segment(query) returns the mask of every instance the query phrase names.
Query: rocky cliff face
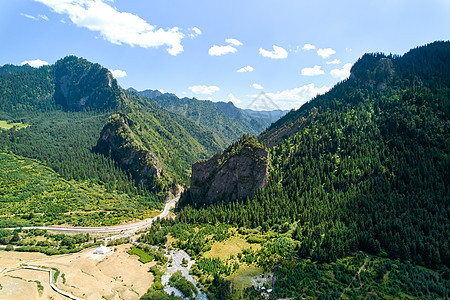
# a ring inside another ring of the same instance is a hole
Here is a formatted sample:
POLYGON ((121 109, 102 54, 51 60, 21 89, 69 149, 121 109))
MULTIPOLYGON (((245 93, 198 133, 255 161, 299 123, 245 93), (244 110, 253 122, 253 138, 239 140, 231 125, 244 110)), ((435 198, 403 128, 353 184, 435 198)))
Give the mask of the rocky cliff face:
POLYGON ((212 203, 218 200, 222 200, 229 201, 252 196, 259 188, 267 186, 269 155, 268 151, 253 137, 248 136, 244 136, 241 140, 233 144, 221 154, 217 154, 208 160, 196 163, 192 167, 191 186, 189 192, 193 200, 205 203, 212 203))
POLYGON ((357 61, 351 69, 350 80, 355 80, 361 82, 364 86, 381 91, 386 89, 389 83, 392 79, 395 73, 394 65, 392 59, 384 56, 383 54, 365 54, 361 59, 357 61))
POLYGON ((161 177, 161 167, 157 157, 143 147, 138 139, 133 133, 130 127, 133 125, 133 121, 125 116, 123 115, 116 114, 111 116, 101 132, 96 149, 105 154, 110 154, 123 168, 128 169, 139 182, 145 184, 161 177))
POLYGON ((55 92, 54 97, 56 102, 66 108, 71 110, 94 109, 109 109, 116 108, 126 100, 123 92, 109 70, 97 64, 91 63, 84 59, 73 56, 69 56, 56 62, 55 67, 55 92))

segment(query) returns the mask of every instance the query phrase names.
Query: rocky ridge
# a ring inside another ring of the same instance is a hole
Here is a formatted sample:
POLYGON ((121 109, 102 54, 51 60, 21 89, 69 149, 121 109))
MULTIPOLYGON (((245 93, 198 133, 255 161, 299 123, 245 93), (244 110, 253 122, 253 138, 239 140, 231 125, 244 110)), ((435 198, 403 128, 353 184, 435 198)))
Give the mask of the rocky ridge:
POLYGON ((252 196, 259 188, 263 188, 267 186, 267 182, 269 162, 269 151, 263 146, 252 136, 244 135, 240 141, 234 143, 221 154, 217 154, 208 160, 195 163, 192 167, 191 185, 188 193, 192 200, 207 203, 212 203, 223 199, 230 200, 234 200, 252 196))
POLYGON ((148 183, 149 180, 158 179, 161 177, 162 168, 157 157, 149 151, 144 148, 137 137, 133 133, 130 127, 134 122, 123 114, 114 114, 109 119, 107 123, 104 127, 101 133, 97 144, 96 149, 102 153, 111 155, 123 167, 131 171, 134 176, 143 184, 148 183))
POLYGON ((117 81, 113 76, 109 70, 98 64, 94 64, 84 59, 73 56, 69 56, 56 62, 55 67, 55 91, 54 96, 56 103, 61 105, 65 108, 71 110, 96 109, 104 110, 105 109, 113 109, 118 108, 121 104, 125 102, 125 95, 118 85, 117 81))

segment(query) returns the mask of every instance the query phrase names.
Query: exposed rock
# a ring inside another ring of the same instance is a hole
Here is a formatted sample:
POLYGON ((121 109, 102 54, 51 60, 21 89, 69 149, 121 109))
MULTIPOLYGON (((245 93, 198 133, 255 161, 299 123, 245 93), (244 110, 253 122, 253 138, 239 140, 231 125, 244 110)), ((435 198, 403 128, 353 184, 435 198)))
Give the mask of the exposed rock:
POLYGON ((365 54, 362 58, 355 63, 351 70, 350 79, 359 81, 366 87, 367 87, 381 91, 386 89, 389 83, 392 79, 395 72, 394 65, 392 59, 388 58, 381 54, 365 54))
POLYGON ((259 188, 263 188, 267 186, 268 169, 269 161, 269 153, 262 145, 257 142, 256 138, 249 136, 244 136, 241 140, 233 144, 221 154, 217 154, 208 160, 196 163, 192 167, 191 185, 189 192, 194 201, 197 199, 202 202, 210 203, 222 199, 228 201, 252 196, 259 188))
POLYGON ((116 114, 111 116, 101 132, 96 149, 105 154, 109 154, 123 167, 129 170, 138 181, 145 184, 150 180, 161 177, 161 167, 158 158, 149 151, 145 149, 135 137, 130 127, 133 123, 132 120, 123 115, 116 114))
POLYGON ((55 71, 56 81, 54 98, 57 103, 70 110, 95 109, 109 109, 116 108, 125 102, 125 97, 116 80, 108 69, 104 68, 98 64, 91 63, 84 59, 73 56, 69 56, 56 62, 55 67, 55 71))

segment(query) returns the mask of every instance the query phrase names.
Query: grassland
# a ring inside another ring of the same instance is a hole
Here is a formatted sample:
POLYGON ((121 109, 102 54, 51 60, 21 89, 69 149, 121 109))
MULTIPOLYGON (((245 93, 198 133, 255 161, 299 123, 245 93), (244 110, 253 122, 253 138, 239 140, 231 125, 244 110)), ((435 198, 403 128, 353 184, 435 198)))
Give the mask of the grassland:
POLYGON ((51 224, 66 224, 84 226, 112 225, 136 219, 141 219, 155 214, 154 210, 145 207, 138 196, 132 198, 126 194, 121 194, 115 191, 109 192, 101 185, 88 181, 82 182, 64 179, 51 169, 38 161, 6 153, 0 153, 0 227, 51 224))
POLYGON ((233 283, 233 287, 237 290, 237 294, 249 287, 255 285, 257 278, 261 276, 264 272, 262 268, 255 266, 250 266, 243 263, 238 270, 227 278, 229 280, 233 283))
POLYGON ((1 120, 0 121, 0 129, 3 129, 8 130, 14 127, 18 130, 29 126, 31 125, 18 122, 20 123, 14 123, 9 121, 1 120))
POLYGON ((129 250, 126 252, 131 255, 135 255, 139 256, 139 261, 144 264, 148 263, 154 260, 154 257, 150 255, 145 251, 141 249, 134 246, 129 250))
POLYGON ((231 236, 230 238, 224 241, 215 243, 211 246, 211 250, 208 251, 203 254, 203 257, 208 258, 216 258, 227 259, 232 256, 236 256, 243 251, 242 250, 251 248, 255 250, 259 250, 262 246, 259 244, 251 244, 247 242, 244 238, 236 236, 231 236))

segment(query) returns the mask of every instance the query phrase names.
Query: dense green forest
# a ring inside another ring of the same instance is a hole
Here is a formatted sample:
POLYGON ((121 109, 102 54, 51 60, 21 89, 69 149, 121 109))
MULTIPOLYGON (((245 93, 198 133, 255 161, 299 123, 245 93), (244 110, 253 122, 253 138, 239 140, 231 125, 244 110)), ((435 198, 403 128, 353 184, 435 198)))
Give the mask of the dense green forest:
MULTIPOLYGON (((197 124, 209 129, 216 133, 223 143, 221 146, 223 147, 238 139, 245 133, 258 134, 250 125, 244 122, 236 122, 223 113, 220 109, 217 108, 214 102, 205 100, 205 101, 194 99, 184 98, 180 99, 174 95, 170 94, 163 94, 153 98, 154 100, 164 108, 170 111, 183 116, 193 121, 197 124)), ((139 92, 139 94, 144 95, 143 93, 139 92)))
POLYGON ((127 92, 127 98, 130 100, 128 106, 126 114, 133 122, 131 129, 135 136, 140 139, 144 147, 157 156, 163 166, 163 172, 166 173, 168 181, 175 183, 188 184, 189 178, 190 166, 197 161, 205 158, 223 149, 225 145, 224 141, 215 133, 178 114, 167 111, 163 109, 152 99, 140 96, 135 93, 127 92))
MULTIPOLYGON (((156 101, 121 89, 108 70, 81 58, 70 56, 58 61, 54 65, 37 68, 8 65, 0 67, 0 119, 5 126, 0 127, 0 151, 38 160, 61 176, 65 181, 74 181, 81 185, 87 183, 100 186, 106 193, 127 195, 126 200, 132 209, 147 210, 162 206, 162 202, 169 189, 176 184, 188 184, 191 164, 222 150, 226 144, 217 134, 185 117, 165 110, 156 101), (118 113, 126 116, 130 123, 131 137, 138 150, 149 151, 156 156, 162 169, 158 184, 147 184, 141 180, 138 173, 123 165, 119 159, 108 149, 101 151, 97 148, 102 129, 106 127, 111 116, 118 113), (22 127, 6 126, 14 123, 27 125, 22 127)), ((60 199, 67 204, 60 212, 65 212, 72 207, 67 194, 60 199)), ((40 208, 27 205, 29 212, 51 213, 40 208)), ((125 213, 130 218, 138 217, 125 213)), ((100 204, 96 209, 104 210, 100 204)), ((20 199, 24 195, 16 194, 20 199)), ((3 178, 8 185, 8 178, 3 178)), ((55 217, 54 222, 60 222, 55 217)))
POLYGON ((292 238, 299 243, 295 251, 298 256, 311 258, 320 262, 331 262, 360 250, 414 262, 418 264, 437 268, 450 265, 449 214, 450 208, 449 177, 450 124, 449 117, 450 42, 436 42, 413 50, 402 56, 386 56, 381 53, 364 55, 352 68, 350 79, 338 84, 328 93, 318 97, 282 118, 261 135, 262 142, 281 132, 287 132, 271 150, 269 185, 250 199, 195 208, 189 205, 182 208, 177 218, 187 223, 226 223, 244 227, 260 228, 265 231, 288 224, 295 224, 292 238), (299 126, 294 132, 287 130, 299 126))
POLYGON ((275 298, 300 297, 304 298, 335 299, 343 298, 358 299, 398 298, 407 299, 435 299, 448 297, 449 293, 448 270, 440 273, 433 270, 417 266, 411 263, 366 255, 365 253, 360 252, 353 256, 338 260, 332 263, 317 264, 309 260, 284 260, 277 267, 275 272, 277 280, 274 287, 275 298))
POLYGON ((145 97, 152 98, 165 109, 183 116, 193 121, 197 124, 205 127, 216 133, 220 138, 227 145, 237 140, 244 134, 258 134, 282 116, 288 112, 279 110, 269 111, 256 111, 249 109, 242 109, 238 108, 231 102, 213 102, 209 100, 199 100, 195 98, 179 98, 175 95, 171 93, 162 93, 157 90, 150 90, 138 91, 130 87, 127 91, 134 92, 145 97))
POLYGON ((84 226, 114 225, 132 219, 148 217, 154 208, 160 208, 155 198, 137 195, 131 196, 125 193, 120 193, 116 191, 108 192, 103 185, 99 185, 95 180, 66 180, 50 168, 35 160, 14 155, 0 152, 0 227, 11 227, 50 224, 66 224, 84 226))
MULTIPOLYGON (((275 272, 274 294, 278 297, 307 297, 330 298, 353 296, 365 298, 378 297, 447 298, 449 294, 450 238, 450 194, 448 180, 450 176, 450 42, 437 42, 411 50, 404 55, 366 54, 352 66, 351 77, 273 124, 258 137, 258 142, 246 135, 228 148, 223 162, 240 151, 246 139, 254 141, 254 148, 270 147, 268 187, 257 191, 253 197, 230 201, 226 199, 213 204, 188 198, 181 202, 176 220, 159 221, 140 238, 139 243, 163 246, 172 238, 171 245, 184 250, 198 260, 193 270, 212 296, 220 299, 229 293, 229 281, 225 280, 242 266, 254 266, 275 272), (232 234, 260 246, 258 250, 247 249, 226 260, 202 257, 213 245, 230 239, 232 234)), ((54 65, 36 68, 7 65, 0 67, 0 119, 4 125, 0 130, 0 227, 34 224, 106 225, 144 217, 154 208, 160 208, 166 192, 176 184, 188 185, 191 165, 222 150, 247 127, 230 126, 219 112, 209 113, 206 107, 194 106, 177 108, 171 99, 160 98, 161 102, 121 89, 106 69, 82 59, 67 57, 54 65), (152 184, 142 181, 141 173, 122 163, 120 157, 124 152, 132 157, 139 152, 152 152, 161 168, 161 176, 152 184), (121 138, 115 148, 99 147, 101 134, 111 128, 119 129, 110 135, 121 138), (10 128, 12 123, 27 125, 10 128)), ((47 251, 49 247, 65 253, 86 243, 84 236, 62 243, 63 237, 47 237, 48 245, 19 245, 14 232, 0 231, 1 243, 32 247, 33 251, 47 251)), ((161 257, 161 252, 150 253, 145 245, 134 252, 161 257)), ((185 282, 174 276, 172 284, 188 291, 185 282)), ((144 297, 164 296, 160 288, 156 288, 144 297)), ((261 294, 249 289, 245 297, 258 299, 261 294)))

